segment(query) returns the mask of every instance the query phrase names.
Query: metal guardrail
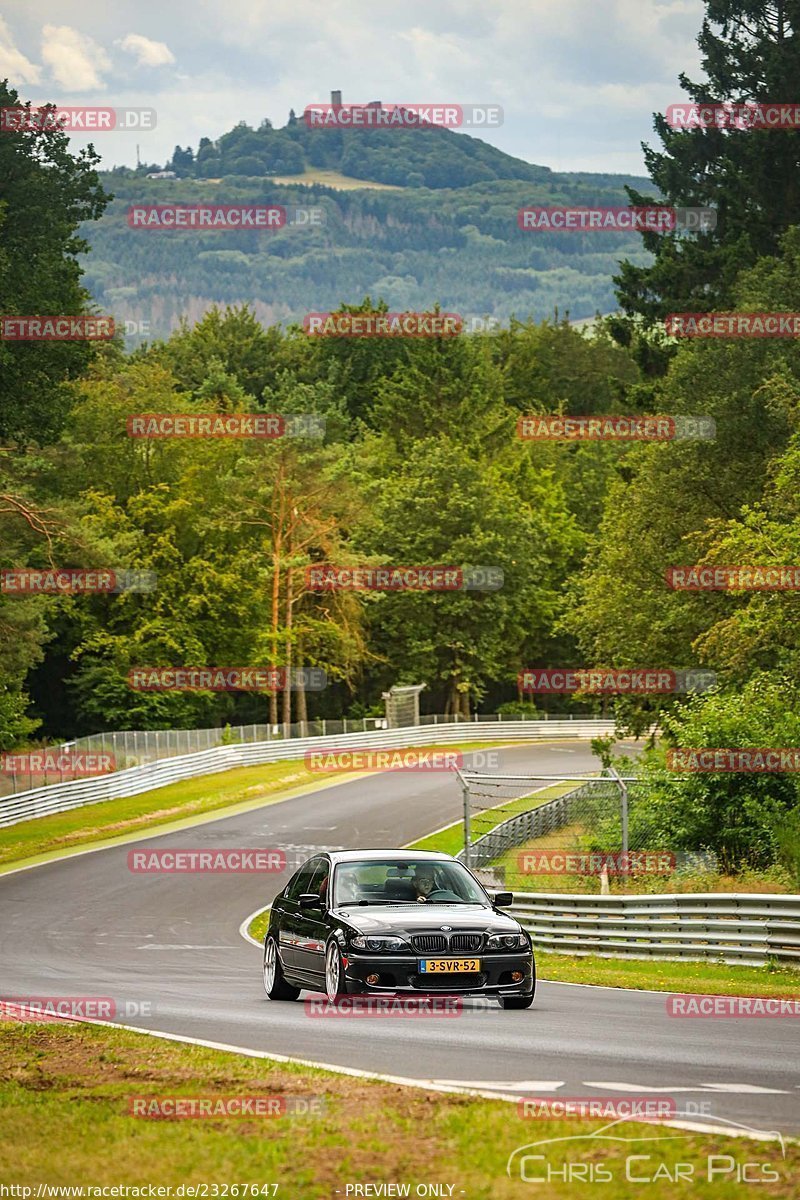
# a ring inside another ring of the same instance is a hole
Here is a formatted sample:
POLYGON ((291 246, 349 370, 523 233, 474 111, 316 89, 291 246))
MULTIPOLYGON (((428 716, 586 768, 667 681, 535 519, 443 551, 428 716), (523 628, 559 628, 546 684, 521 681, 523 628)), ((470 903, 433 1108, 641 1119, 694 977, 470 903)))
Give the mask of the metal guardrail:
MULTIPOLYGON (((101 755, 111 760, 110 772, 233 744, 279 741, 299 738, 340 736, 355 733, 366 733, 390 728, 385 717, 328 719, 276 724, 261 723, 198 729, 130 730, 109 731, 79 737, 71 741, 32 751, 32 755, 47 753, 54 765, 36 772, 29 766, 27 770, 10 768, 0 773, 0 797, 69 782, 80 776, 80 772, 58 763, 62 755, 66 760, 75 755, 101 755)), ((419 725, 430 726, 461 725, 508 721, 502 714, 474 715, 469 720, 460 714, 427 714, 420 717, 419 725)), ((557 718, 542 714, 541 721, 586 720, 591 718, 577 714, 557 718)), ((513 720, 535 720, 527 715, 513 720)))
POLYGON ((800 895, 720 893, 684 893, 616 896, 554 893, 515 893, 511 912, 531 934, 535 946, 545 951, 572 955, 718 962, 763 965, 770 959, 800 965, 800 895))
POLYGON ((77 780, 32 790, 0 799, 0 827, 83 806, 131 796, 178 781, 246 766, 302 758, 309 750, 360 749, 391 749, 409 746, 488 740, 536 741, 569 737, 586 739, 614 733, 614 722, 606 720, 471 722, 438 726, 433 732, 429 725, 346 735, 236 744, 165 759, 94 778, 77 780))

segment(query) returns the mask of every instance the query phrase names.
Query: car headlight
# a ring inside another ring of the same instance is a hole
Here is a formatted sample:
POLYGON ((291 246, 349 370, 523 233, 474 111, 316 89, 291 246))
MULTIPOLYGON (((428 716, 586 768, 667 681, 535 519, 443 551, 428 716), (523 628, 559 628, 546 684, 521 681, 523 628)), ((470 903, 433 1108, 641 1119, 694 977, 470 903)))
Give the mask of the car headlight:
POLYGON ((394 936, 371 936, 359 935, 351 938, 350 945, 353 947, 370 951, 396 951, 409 948, 407 944, 402 938, 394 936))
POLYGON ((516 934, 497 934, 489 936, 486 945, 486 950, 499 949, 516 949, 527 948, 528 942, 524 934, 514 933, 516 934))

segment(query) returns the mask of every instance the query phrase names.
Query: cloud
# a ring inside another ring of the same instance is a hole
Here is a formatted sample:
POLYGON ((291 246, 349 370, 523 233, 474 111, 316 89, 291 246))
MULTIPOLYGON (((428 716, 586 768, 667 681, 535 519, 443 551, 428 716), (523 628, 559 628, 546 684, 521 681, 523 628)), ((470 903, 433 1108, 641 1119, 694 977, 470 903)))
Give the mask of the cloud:
MULTIPOLYGON (((314 0, 176 0, 82 0, 76 27, 90 32, 93 42, 70 30, 48 35, 62 70, 58 100, 80 104, 82 86, 114 88, 114 103, 158 107, 158 127, 147 137, 147 161, 164 161, 175 145, 196 144, 200 136, 217 137, 242 118, 256 127, 265 115, 281 126, 291 106, 299 113, 308 102, 327 99, 331 89, 341 89, 348 101, 456 101, 499 104, 505 109, 505 125, 484 133, 484 139, 512 154, 562 170, 643 171, 640 141, 653 142, 652 113, 683 98, 677 77, 682 68, 693 78, 703 77, 695 38, 703 20, 704 0, 559 0, 503 0, 491 6, 480 0, 405 0, 401 6, 371 6, 367 20, 351 6, 324 6, 314 0), (111 56, 109 70, 101 46, 111 56)), ((52 0, 26 0, 16 16, 6 17, 17 42, 29 49, 28 36, 48 22, 56 23, 52 0)), ((135 140, 122 133, 103 137, 101 151, 107 164, 135 162, 135 140)), ((36 70, 22 60, 19 70, 36 70)))
POLYGON ((175 57, 165 43, 154 41, 140 34, 130 33, 115 42, 122 50, 132 54, 136 57, 138 65, 142 66, 155 67, 175 63, 175 57))
POLYGON ((72 92, 103 90, 106 86, 101 73, 111 70, 111 62, 104 50, 89 37, 68 26, 45 25, 42 31, 42 58, 48 66, 55 81, 62 87, 72 92))
POLYGON ((32 63, 17 49, 7 25, 0 15, 0 78, 8 78, 13 85, 27 84, 39 84, 41 76, 41 67, 32 63))

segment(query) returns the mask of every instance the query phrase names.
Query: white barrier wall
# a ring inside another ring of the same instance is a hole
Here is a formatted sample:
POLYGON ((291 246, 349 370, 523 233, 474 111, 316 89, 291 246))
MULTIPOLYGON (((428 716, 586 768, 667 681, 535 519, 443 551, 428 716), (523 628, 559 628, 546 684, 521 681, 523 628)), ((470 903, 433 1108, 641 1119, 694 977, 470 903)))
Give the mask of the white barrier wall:
POLYGON ((482 741, 536 741, 566 738, 588 739, 613 733, 615 722, 606 720, 549 720, 543 721, 468 722, 433 727, 423 726, 325 737, 297 738, 231 745, 165 759, 111 774, 49 786, 15 794, 0 800, 0 827, 94 803, 131 796, 181 780, 224 771, 237 767, 301 758, 308 750, 355 749, 389 749, 409 746, 482 741))

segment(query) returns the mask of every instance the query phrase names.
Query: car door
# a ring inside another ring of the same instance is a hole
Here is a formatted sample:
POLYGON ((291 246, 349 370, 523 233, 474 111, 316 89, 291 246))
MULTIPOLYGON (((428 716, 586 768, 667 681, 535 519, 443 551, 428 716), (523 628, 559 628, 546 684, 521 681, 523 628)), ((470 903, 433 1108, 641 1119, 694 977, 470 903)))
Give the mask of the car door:
POLYGON ((328 882, 330 877, 331 865, 327 857, 317 860, 317 864, 306 892, 320 895, 320 907, 300 910, 297 919, 297 940, 295 945, 296 963, 296 970, 318 982, 324 979, 324 954, 328 931, 327 904, 328 882))
POLYGON ((297 948, 301 935, 301 921, 302 915, 298 901, 299 896, 310 891, 313 878, 319 868, 321 860, 318 855, 304 863, 289 882, 280 904, 281 916, 278 931, 280 955, 284 968, 292 972, 298 968, 297 948))

